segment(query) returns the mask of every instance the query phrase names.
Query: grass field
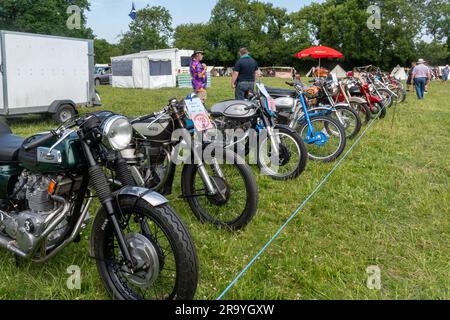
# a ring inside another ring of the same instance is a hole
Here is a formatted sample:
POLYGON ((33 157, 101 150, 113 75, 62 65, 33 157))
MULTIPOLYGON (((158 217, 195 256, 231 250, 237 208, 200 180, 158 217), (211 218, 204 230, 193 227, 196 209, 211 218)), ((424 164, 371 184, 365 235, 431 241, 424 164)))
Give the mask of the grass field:
MULTIPOLYGON (((444 84, 435 82, 425 100, 419 103, 411 92, 404 104, 399 105, 393 122, 393 109, 389 110, 386 118, 376 123, 325 185, 225 297, 225 299, 450 299, 450 83, 444 84), (367 277, 366 268, 374 265, 381 269, 382 290, 369 290, 366 285, 367 277)), ((200 223, 194 218, 185 202, 176 198, 179 194, 170 195, 171 203, 189 227, 197 248, 200 264, 200 279, 196 299, 215 299, 272 236, 332 168, 333 164, 309 163, 306 171, 299 179, 288 182, 277 182, 258 175, 257 179, 260 192, 259 210, 254 220, 243 232, 233 233, 200 223)), ((85 230, 81 244, 73 244, 45 265, 22 264, 17 268, 13 255, 4 251, 0 252, 0 299, 104 299, 108 298, 99 279, 94 261, 87 255, 89 230, 85 230), (82 290, 68 290, 66 286, 67 274, 66 269, 71 265, 81 266, 82 290)), ((184 97, 190 90, 174 89, 147 91, 100 87, 104 108, 128 115, 140 115, 161 109, 171 96, 184 97)), ((56 124, 38 117, 10 121, 15 133, 25 136, 53 128, 56 124)), ((231 97, 232 93, 228 79, 215 79, 209 93, 209 104, 231 97)), ((284 81, 277 79, 266 79, 267 84, 280 87, 284 81)))

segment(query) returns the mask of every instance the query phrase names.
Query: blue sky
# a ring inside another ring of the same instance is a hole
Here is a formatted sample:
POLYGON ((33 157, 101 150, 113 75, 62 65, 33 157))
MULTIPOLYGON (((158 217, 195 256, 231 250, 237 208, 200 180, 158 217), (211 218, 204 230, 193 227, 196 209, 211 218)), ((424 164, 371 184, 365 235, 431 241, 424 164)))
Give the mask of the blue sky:
MULTIPOLYGON (((132 0, 91 0, 91 11, 87 13, 88 21, 88 26, 92 28, 94 32, 99 38, 103 38, 112 43, 117 43, 119 34, 128 30, 128 25, 131 20, 128 15, 131 10, 131 6, 132 0)), ((160 5, 166 7, 170 12, 172 16, 174 26, 185 23, 192 23, 205 22, 209 20, 211 11, 217 1, 215 0, 198 0, 194 1, 184 0, 134 0, 137 9, 143 8, 148 4, 152 6, 160 5)), ((322 1, 300 0, 274 0, 265 2, 270 2, 279 7, 284 7, 290 12, 296 11, 305 5, 314 2, 320 2, 322 1)))

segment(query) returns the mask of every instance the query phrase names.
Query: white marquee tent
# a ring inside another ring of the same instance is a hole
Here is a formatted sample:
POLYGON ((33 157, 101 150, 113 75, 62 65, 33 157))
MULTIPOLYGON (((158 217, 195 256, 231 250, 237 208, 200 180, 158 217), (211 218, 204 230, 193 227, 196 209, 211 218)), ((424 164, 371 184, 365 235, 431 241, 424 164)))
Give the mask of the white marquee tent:
POLYGON ((143 51, 139 53, 111 58, 112 72, 112 87, 127 88, 155 89, 167 87, 176 87, 177 81, 177 74, 181 72, 181 69, 189 66, 191 56, 194 51, 190 50, 168 49, 163 50, 143 51))
POLYGON ((315 68, 313 66, 308 73, 307 72, 306 77, 314 77, 315 68))
POLYGON ((338 78, 345 78, 347 76, 347 72, 338 64, 331 72, 331 74, 335 74, 337 77, 338 78))
POLYGON ((391 76, 399 80, 407 80, 408 78, 408 76, 404 68, 399 65, 397 65, 391 73, 391 76))

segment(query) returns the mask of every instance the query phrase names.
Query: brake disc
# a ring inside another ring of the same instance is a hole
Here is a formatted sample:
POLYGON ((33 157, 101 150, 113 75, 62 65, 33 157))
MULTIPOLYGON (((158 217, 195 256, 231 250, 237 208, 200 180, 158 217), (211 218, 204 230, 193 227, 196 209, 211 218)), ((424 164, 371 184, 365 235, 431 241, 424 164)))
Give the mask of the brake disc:
POLYGON ((136 266, 132 272, 128 267, 124 266, 122 269, 126 278, 135 285, 142 288, 149 288, 154 283, 158 276, 160 271, 158 254, 156 249, 150 240, 143 235, 138 233, 131 233, 126 236, 126 239, 131 255, 136 262, 136 266))
POLYGON ((225 180, 219 177, 214 176, 209 178, 212 180, 214 186, 217 187, 220 192, 221 193, 217 192, 213 195, 208 195, 207 197, 210 202, 215 205, 222 206, 220 205, 224 205, 229 201, 231 194, 230 188, 229 186, 225 180))
POLYGON ((279 153, 280 156, 279 163, 280 166, 283 166, 290 162, 290 161, 292 154, 288 147, 286 145, 282 144, 280 144, 279 147, 280 148, 279 153))

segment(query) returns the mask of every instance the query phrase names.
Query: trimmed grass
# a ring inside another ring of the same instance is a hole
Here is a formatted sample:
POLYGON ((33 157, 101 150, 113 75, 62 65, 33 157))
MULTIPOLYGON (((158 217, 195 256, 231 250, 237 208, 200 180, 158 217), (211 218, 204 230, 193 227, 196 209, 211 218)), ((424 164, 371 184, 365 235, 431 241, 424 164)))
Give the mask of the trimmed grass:
MULTIPOLYGON (((404 104, 399 105, 394 122, 392 108, 385 119, 377 122, 325 185, 225 297, 227 299, 450 299, 450 101, 450 84, 434 82, 425 101, 418 101, 411 92, 404 104), (369 290, 366 285, 367 277, 366 268, 373 265, 379 266, 381 272, 382 290, 369 290)), ((334 165, 309 162, 306 172, 295 181, 279 182, 257 175, 260 197, 258 214, 243 232, 233 233, 200 223, 196 220, 185 202, 177 198, 179 191, 169 197, 173 206, 188 226, 196 244, 200 265, 200 279, 196 299, 215 299, 228 285, 312 191, 334 165)), ((108 299, 98 276, 94 261, 88 257, 88 243, 89 229, 84 231, 82 243, 71 245, 45 265, 22 264, 16 268, 14 256, 2 250, 0 254, 0 299, 108 299), (67 269, 71 265, 80 265, 82 276, 82 289, 73 291, 66 288, 67 269)), ((144 114, 162 109, 170 97, 184 97, 190 90, 180 89, 168 89, 149 91, 100 87, 104 108, 131 116, 144 114)), ((38 117, 10 121, 15 133, 25 136, 56 127, 53 122, 38 117)), ((208 105, 233 96, 228 79, 215 78, 209 93, 208 105)), ((283 81, 278 79, 264 79, 269 86, 283 86, 283 81)), ((177 192, 180 183, 176 180, 177 192)))

